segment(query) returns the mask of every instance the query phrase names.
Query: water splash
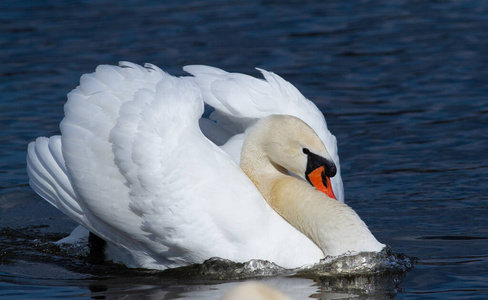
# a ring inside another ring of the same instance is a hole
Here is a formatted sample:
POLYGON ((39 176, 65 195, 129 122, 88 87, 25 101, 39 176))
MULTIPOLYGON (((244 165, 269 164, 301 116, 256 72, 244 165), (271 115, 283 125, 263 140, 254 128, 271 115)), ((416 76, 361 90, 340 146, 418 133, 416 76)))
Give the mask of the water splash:
POLYGON ((271 262, 263 260, 253 260, 243 263, 237 263, 230 260, 215 257, 207 260, 201 264, 195 264, 183 267, 165 270, 160 273, 164 276, 176 277, 211 280, 237 280, 250 278, 267 277, 285 275, 293 273, 293 271, 281 267, 271 262))
POLYGON ((335 257, 327 257, 323 259, 318 263, 312 266, 307 266, 297 269, 297 273, 306 276, 334 276, 357 275, 370 275, 384 273, 404 273, 412 268, 416 259, 403 254, 394 253, 390 247, 387 247, 380 252, 363 252, 355 255, 347 254, 335 257))
POLYGON ((388 247, 379 253, 371 252, 365 252, 353 255, 347 254, 336 257, 327 257, 323 259, 318 263, 312 266, 306 266, 294 269, 285 269, 271 262, 263 260, 253 260, 243 263, 237 263, 229 260, 218 258, 212 258, 201 264, 196 264, 184 267, 167 270, 162 272, 164 274, 174 276, 188 277, 213 280, 235 280, 251 278, 275 276, 295 276, 311 278, 346 276, 360 276, 382 274, 386 274, 405 273, 413 267, 415 259, 402 254, 396 254, 388 247))

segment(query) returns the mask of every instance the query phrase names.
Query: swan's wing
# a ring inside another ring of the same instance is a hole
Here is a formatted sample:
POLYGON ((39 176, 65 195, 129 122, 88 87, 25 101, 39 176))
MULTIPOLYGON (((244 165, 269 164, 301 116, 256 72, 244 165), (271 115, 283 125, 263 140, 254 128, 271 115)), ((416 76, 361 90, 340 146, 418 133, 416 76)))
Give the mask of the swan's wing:
POLYGON ((76 200, 76 196, 68 177, 64 159, 62 153, 61 136, 54 136, 50 138, 42 137, 38 138, 35 142, 31 142, 28 147, 27 162, 27 170, 29 177, 29 183, 35 192, 54 206, 80 224, 86 224, 86 219, 82 209, 76 200))
MULTIPOLYGON (((65 117, 60 125, 61 132, 62 152, 65 161, 67 174, 76 195, 76 202, 81 209, 86 220, 83 224, 87 229, 114 245, 118 245, 120 254, 129 252, 133 253, 134 261, 127 260, 122 257, 114 257, 125 261, 129 266, 138 264, 137 259, 165 250, 164 246, 143 238, 145 233, 141 229, 142 218, 130 210, 130 191, 126 180, 117 163, 117 159, 114 153, 111 133, 120 118, 120 112, 123 105, 132 100, 138 91, 146 89, 153 90, 162 75, 155 72, 149 72, 145 69, 128 63, 122 63, 121 67, 107 66, 98 66, 95 73, 83 75, 80 80, 80 85, 68 94, 68 100, 65 106, 65 117)), ((77 220, 73 215, 68 213, 71 218, 77 220)))
MULTIPOLYGON (((257 120, 273 114, 284 114, 296 116, 304 121, 315 130, 324 143, 329 153, 337 166, 337 175, 331 179, 334 191, 338 200, 344 202, 343 182, 342 184, 336 137, 329 132, 324 116, 314 104, 303 96, 293 85, 274 73, 259 69, 265 80, 238 73, 229 73, 217 68, 206 66, 194 65, 183 67, 186 71, 194 76, 194 80, 200 89, 205 102, 216 110, 212 116, 214 120, 214 130, 203 131, 208 136, 207 132, 217 132, 220 123, 227 130, 227 134, 230 138, 222 148, 238 163, 240 156, 240 150, 245 137, 245 130, 251 126, 257 120), (233 123, 233 127, 228 124, 233 123)), ((218 137, 226 137, 223 133, 218 137)))
MULTIPOLYGON (((203 102, 199 91, 191 78, 175 78, 150 65, 145 68, 124 62, 121 67, 99 66, 95 73, 82 76, 80 86, 70 93, 65 108, 66 115, 61 125, 63 152, 69 177, 76 193, 76 202, 87 220, 87 228, 113 244, 123 248, 134 256, 135 261, 132 265, 154 267, 160 262, 164 268, 202 261, 210 257, 216 256, 239 260, 263 257, 255 252, 235 257, 239 253, 245 253, 244 247, 260 248, 252 243, 258 238, 268 238, 262 232, 269 220, 269 209, 256 189, 240 169, 228 156, 201 133, 198 122, 203 112, 203 102)), ((122 258, 130 266, 129 258, 122 258)))

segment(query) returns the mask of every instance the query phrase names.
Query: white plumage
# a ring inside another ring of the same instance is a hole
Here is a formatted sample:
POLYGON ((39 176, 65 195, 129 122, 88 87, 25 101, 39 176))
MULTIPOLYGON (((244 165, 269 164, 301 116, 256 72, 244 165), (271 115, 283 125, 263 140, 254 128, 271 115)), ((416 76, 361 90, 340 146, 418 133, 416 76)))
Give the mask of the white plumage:
POLYGON ((328 131, 323 114, 292 85, 275 74, 262 70, 265 80, 205 66, 188 66, 183 68, 195 77, 174 77, 151 65, 143 67, 123 61, 119 66, 98 66, 95 73, 83 75, 77 88, 68 94, 64 118, 60 125, 61 135, 48 138, 41 137, 29 145, 27 159, 30 184, 37 193, 75 221, 108 242, 108 256, 131 267, 163 269, 201 262, 211 257, 219 257, 239 261, 254 259, 266 259, 284 267, 291 268, 318 262, 324 255, 316 245, 270 208, 252 183, 239 167, 240 150, 249 128, 260 119, 275 114, 293 115, 301 119, 313 128, 324 143, 339 171, 331 182, 337 199, 343 201, 343 190, 335 137, 328 131), (204 103, 215 108, 209 118, 202 118, 204 103))

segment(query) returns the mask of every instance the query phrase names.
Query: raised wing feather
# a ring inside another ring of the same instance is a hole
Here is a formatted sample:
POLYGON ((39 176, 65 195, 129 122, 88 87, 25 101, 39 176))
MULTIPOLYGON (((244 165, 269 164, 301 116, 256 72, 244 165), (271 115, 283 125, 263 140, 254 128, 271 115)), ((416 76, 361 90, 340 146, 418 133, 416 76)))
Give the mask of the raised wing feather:
POLYGON ((71 216, 76 221, 81 224, 87 223, 82 209, 76 200, 76 196, 68 177, 63 156, 61 152, 61 136, 54 136, 50 138, 40 137, 35 142, 31 142, 28 147, 27 164, 27 170, 29 177, 29 182, 31 186, 38 194, 64 213, 71 216))
POLYGON ((304 97, 293 85, 274 73, 259 69, 265 80, 238 73, 229 73, 213 67, 198 65, 184 66, 184 70, 193 75, 195 82, 200 89, 205 102, 216 109, 214 127, 221 123, 223 128, 229 128, 228 121, 240 126, 234 126, 233 134, 222 147, 237 163, 240 158, 240 150, 245 137, 245 131, 257 120, 273 114, 284 114, 296 116, 312 127, 322 140, 335 163, 338 171, 332 182, 334 192, 338 200, 344 202, 344 196, 336 138, 328 129, 324 116, 312 102, 304 97))

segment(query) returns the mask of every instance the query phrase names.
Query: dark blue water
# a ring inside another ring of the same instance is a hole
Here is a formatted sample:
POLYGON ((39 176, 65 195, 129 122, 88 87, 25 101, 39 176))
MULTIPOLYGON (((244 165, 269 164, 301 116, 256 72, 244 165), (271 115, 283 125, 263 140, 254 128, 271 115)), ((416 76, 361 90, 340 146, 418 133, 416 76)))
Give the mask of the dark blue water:
POLYGON ((337 136, 347 203, 357 211, 380 241, 389 244, 393 249, 418 258, 414 269, 400 277, 334 278, 311 279, 287 277, 267 278, 265 282, 283 289, 298 291, 302 298, 386 297, 436 299, 488 298, 488 1, 336 1, 204 1, 129 1, 123 6, 116 1, 7 1, 0 2, 0 297, 11 299, 81 297, 115 298, 144 296, 163 299, 215 299, 236 282, 205 282, 144 272, 138 273, 117 266, 95 267, 86 264, 83 259, 49 246, 49 242, 69 232, 75 225, 29 190, 25 168, 26 145, 36 137, 57 134, 67 93, 76 86, 82 73, 92 72, 97 65, 125 60, 140 63, 151 62, 176 75, 182 74, 181 67, 187 64, 209 64, 231 71, 256 74, 255 66, 276 72, 294 84, 324 112, 331 131, 337 136))

